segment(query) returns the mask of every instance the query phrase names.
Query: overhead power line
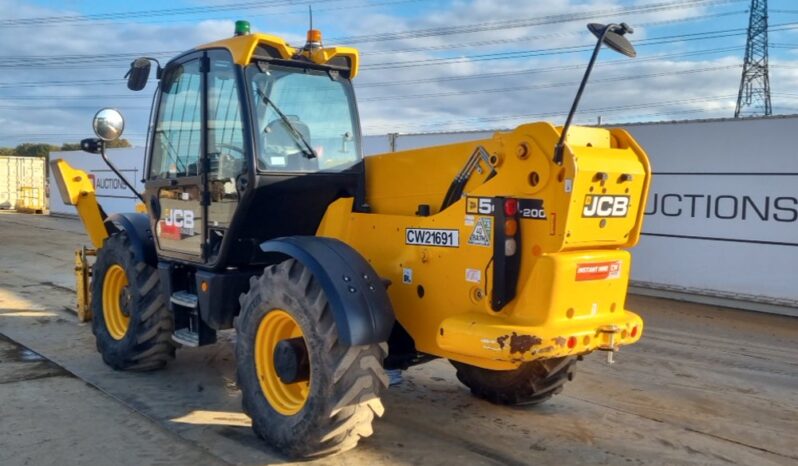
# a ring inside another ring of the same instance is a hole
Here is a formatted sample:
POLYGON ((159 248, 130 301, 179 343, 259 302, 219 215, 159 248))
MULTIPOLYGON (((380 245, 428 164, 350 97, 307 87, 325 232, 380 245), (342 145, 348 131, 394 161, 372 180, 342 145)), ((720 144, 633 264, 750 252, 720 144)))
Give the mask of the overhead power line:
MULTIPOLYGON (((362 89, 391 86, 414 85, 426 83, 469 80, 478 79, 489 79, 517 75, 527 75, 566 70, 584 69, 584 64, 573 64, 523 69, 503 72, 485 73, 472 73, 464 75, 447 76, 406 80, 394 80, 363 82, 357 80, 355 84, 356 88, 362 89)), ((26 82, 0 82, 0 89, 13 88, 29 88, 75 86, 83 86, 124 84, 126 80, 121 78, 113 79, 85 80, 68 81, 64 80, 26 82)), ((681 52, 640 57, 632 61, 628 60, 614 60, 599 62, 596 66, 607 65, 611 66, 632 64, 663 59, 690 57, 737 51, 740 47, 727 47, 725 48, 702 49, 688 52, 681 52)), ((785 48, 798 48, 798 44, 780 44, 785 48)), ((789 68, 789 65, 781 65, 780 68, 789 68)))
MULTIPOLYGON (((476 62, 481 61, 514 59, 561 54, 580 53, 594 49, 594 45, 587 46, 583 45, 572 45, 545 49, 515 51, 452 57, 434 58, 396 62, 385 62, 363 65, 362 70, 374 70, 402 68, 476 62)), ((656 37, 634 42, 637 47, 643 46, 660 45, 671 43, 702 40, 708 40, 746 35, 747 29, 743 28, 732 29, 656 37)), ((780 24, 773 27, 774 30, 787 30, 798 29, 798 22, 780 24)))
MULTIPOLYGON (((624 112, 631 110, 646 108, 654 108, 688 104, 721 101, 727 101, 737 96, 736 95, 725 95, 664 101, 659 101, 626 105, 581 109, 580 113, 582 117, 592 114, 601 114, 617 112, 624 112)), ((523 119, 527 120, 545 118, 558 117, 568 115, 568 110, 559 111, 531 113, 510 115, 502 115, 487 117, 476 117, 453 120, 440 120, 421 125, 407 126, 402 126, 412 128, 443 127, 454 124, 467 123, 478 124, 501 121, 506 121, 523 119)), ((375 128, 383 127, 392 131, 396 130, 397 126, 376 126, 375 128)))
MULTIPOLYGON (((546 67, 539 67, 509 71, 489 73, 471 73, 464 75, 427 78, 400 81, 396 80, 379 81, 356 84, 357 89, 367 88, 424 84, 424 83, 457 81, 479 79, 492 79, 502 77, 518 75, 527 75, 567 70, 584 69, 585 64, 574 64, 570 65, 561 65, 546 67)), ((738 51, 739 47, 720 48, 706 49, 649 56, 635 59, 611 60, 597 63, 595 67, 608 66, 613 67, 617 66, 632 65, 645 62, 678 58, 699 56, 738 51)))
MULTIPOLYGON (((358 102, 370 102, 396 100, 420 99, 461 96, 466 97, 477 94, 508 93, 523 91, 546 89, 575 86, 579 85, 580 81, 564 82, 547 83, 529 86, 520 86, 471 90, 473 89, 444 92, 420 94, 401 94, 368 98, 361 98, 358 102)), ((590 84, 607 83, 616 83, 622 81, 629 81, 668 76, 674 76, 674 71, 664 72, 646 74, 622 75, 592 80, 590 84)), ((683 70, 679 70, 677 74, 682 75, 702 73, 739 68, 741 65, 733 65, 709 67, 697 69, 683 70)))
MULTIPOLYGON (((507 93, 532 90, 536 90, 575 86, 579 84, 578 80, 571 82, 554 82, 539 84, 531 86, 521 86, 485 89, 473 89, 444 92, 417 94, 400 94, 358 99, 359 102, 374 102, 381 101, 464 96, 479 94, 502 93, 507 93)), ((136 94, 110 95, 105 94, 91 94, 87 95, 62 96, 54 95, 16 96, 0 96, 0 102, 7 100, 42 100, 56 102, 75 99, 85 100, 92 99, 124 99, 149 100, 151 96, 136 94)), ((591 83, 613 83, 621 81, 630 81, 641 80, 659 77, 672 76, 674 71, 643 74, 627 74, 591 80, 591 83)), ((738 64, 681 70, 677 71, 680 75, 694 74, 740 68, 738 64)))
POLYGON ((203 6, 159 9, 137 10, 109 13, 102 13, 82 15, 64 15, 40 17, 18 18, 0 20, 0 27, 15 26, 25 26, 70 23, 105 20, 115 20, 189 15, 203 13, 210 13, 267 8, 282 6, 296 6, 314 4, 340 2, 344 0, 273 0, 271 1, 251 1, 232 4, 210 5, 203 6))
MULTIPOLYGON (((32 56, 22 56, 0 57, 0 68, 27 66, 31 60, 35 60, 39 66, 56 69, 69 69, 80 68, 83 64, 94 63, 120 63, 137 58, 138 56, 147 55, 168 58, 181 52, 180 50, 154 52, 94 55, 32 56)), ((664 8, 670 9, 713 4, 735 3, 743 0, 681 0, 675 1, 641 5, 633 7, 626 7, 626 10, 638 12, 640 8, 653 8, 657 10, 664 8)), ((476 24, 448 28, 449 33, 457 33, 461 28, 472 29, 480 25, 476 24)), ((611 11, 618 13, 621 9, 613 9, 611 10, 597 10, 581 14, 599 15, 611 11)), ((363 69, 375 69, 389 64, 378 63, 370 65, 365 65, 363 69)), ((555 17, 530 18, 529 21, 536 21, 553 20, 555 17)), ((405 33, 417 32, 425 35, 430 30, 413 30, 405 33)), ((408 62, 406 66, 422 66, 424 63, 408 62)), ((572 15, 557 15, 556 17, 564 21, 572 15)), ((511 53, 523 58, 523 50, 511 53)), ((400 64, 391 63, 389 67, 400 67, 400 64)), ((484 26, 495 26, 495 23, 483 23, 484 26)), ((433 60, 455 60, 451 58, 430 59, 433 60)), ((666 22, 676 22, 684 19, 669 20, 666 22)), ((575 53, 575 51, 565 51, 562 53, 575 53)), ((507 22, 498 22, 502 24, 507 22)))
MULTIPOLYGON (((171 57, 182 52, 182 50, 171 50, 167 51, 134 52, 102 54, 42 55, 0 56, 0 63, 11 65, 28 65, 32 59, 38 63, 55 62, 61 64, 66 63, 132 60, 141 56, 171 57)), ((486 45, 494 45, 509 42, 525 40, 532 40, 550 38, 552 34, 541 35, 510 39, 485 41, 470 43, 458 43, 432 47, 424 47, 416 49, 365 51, 361 54, 366 56, 374 54, 416 52, 442 50, 464 47, 476 47, 486 45)), ((678 23, 718 17, 746 12, 747 10, 682 18, 641 24, 637 26, 643 27, 678 23)), ((556 33, 560 36, 571 35, 583 35, 582 31, 578 32, 556 33)))
MULTIPOLYGON (((361 50, 361 55, 366 56, 429 52, 466 48, 482 47, 537 40, 549 40, 554 37, 567 37, 580 36, 586 33, 580 30, 561 32, 542 34, 512 38, 502 39, 495 39, 470 42, 465 42, 455 41, 450 43, 433 46, 429 46, 401 49, 387 49, 361 50)), ((721 17, 737 15, 747 13, 749 10, 738 10, 736 11, 710 14, 643 23, 635 23, 634 28, 643 28, 677 24, 680 23, 702 21, 709 19, 715 19, 721 17)))
POLYGON ((466 25, 450 26, 375 34, 334 37, 330 41, 344 43, 358 43, 377 42, 393 40, 426 38, 456 34, 461 34, 529 27, 576 21, 593 20, 604 17, 615 17, 636 14, 641 14, 705 6, 710 6, 742 2, 746 0, 678 0, 665 2, 650 3, 624 7, 620 7, 530 18, 485 22, 466 25))
MULTIPOLYGON (((524 21, 531 22, 535 25, 594 18, 613 15, 665 11, 672 9, 719 5, 739 2, 744 0, 678 0, 676 1, 651 3, 629 7, 587 11, 574 14, 554 15, 538 19, 514 20, 510 22, 501 22, 483 23, 469 26, 467 30, 458 30, 464 26, 456 26, 445 28, 430 28, 418 31, 405 31, 366 36, 348 36, 350 44, 356 40, 378 41, 405 38, 409 36, 426 37, 456 33, 478 32, 489 30, 504 29, 510 27, 524 27, 524 21)), ((300 6, 340 2, 344 0, 274 0, 270 1, 252 1, 233 4, 210 5, 191 7, 139 10, 81 15, 58 15, 41 17, 13 18, 0 20, 0 27, 79 23, 108 20, 141 19, 191 15, 290 6, 300 6)), ((414 0, 401 0, 393 2, 382 2, 378 5, 408 2, 414 0)), ((347 8, 363 8, 359 4, 347 8)), ((336 9, 343 9, 348 7, 340 7, 336 9)))
MULTIPOLYGON (((544 49, 515 51, 452 57, 433 58, 395 62, 383 62, 362 65, 360 70, 365 71, 451 64, 495 60, 505 60, 562 54, 580 53, 592 49, 592 46, 578 45, 567 46, 544 49)), ((55 69, 82 68, 89 63, 100 69, 99 64, 117 63, 126 65, 129 61, 141 56, 171 57, 182 51, 162 51, 160 52, 126 53, 117 55, 113 54, 104 54, 96 56, 89 55, 51 56, 22 56, 0 57, 0 68, 17 68, 30 65, 32 59, 38 67, 55 69)), ((641 40, 636 42, 637 46, 659 45, 687 41, 708 40, 745 35, 746 28, 738 28, 722 30, 655 37, 641 40)), ((772 31, 784 31, 798 29, 798 22, 778 24, 772 27, 772 31)))
POLYGON ((121 84, 127 81, 121 78, 116 79, 86 80, 62 81, 64 80, 47 81, 25 82, 0 82, 0 89, 11 88, 29 88, 52 87, 69 87, 76 86, 121 84))
MULTIPOLYGON (((305 7, 309 4, 316 6, 318 2, 311 2, 305 3, 293 3, 282 5, 265 6, 257 9, 253 7, 249 12, 245 13, 245 18, 264 17, 270 16, 307 15, 307 11, 305 7), (266 13, 257 13, 252 11, 266 10, 266 13), (281 7, 298 7, 290 9, 278 9, 281 7)), ((357 3, 358 4, 314 8, 314 14, 329 12, 330 14, 339 11, 365 9, 387 7, 410 3, 425 2, 425 3, 441 1, 443 0, 387 0, 379 2, 357 3)), ((62 23, 54 22, 60 27, 85 27, 88 22, 92 27, 108 25, 118 25, 123 18, 111 19, 94 19, 72 20, 62 23)), ((163 19, 172 16, 179 16, 184 14, 180 13, 176 15, 164 15, 140 18, 135 24, 153 24, 172 23, 177 22, 163 19)), ((209 19, 219 19, 219 12, 210 11, 192 12, 185 13, 195 16, 205 16, 209 19)), ((11 24, 4 26, 0 25, 0 27, 10 27, 27 26, 24 24, 11 24)), ((338 1, 354 1, 352 0, 334 0, 338 1)))
POLYGON ((152 96, 145 94, 137 94, 131 93, 129 94, 120 94, 112 95, 108 94, 104 95, 98 94, 70 95, 33 95, 19 96, 21 95, 6 96, 0 95, 0 102, 8 100, 15 100, 34 101, 39 100, 52 101, 54 102, 64 100, 80 99, 82 100, 99 98, 110 99, 126 99, 151 100, 152 96))

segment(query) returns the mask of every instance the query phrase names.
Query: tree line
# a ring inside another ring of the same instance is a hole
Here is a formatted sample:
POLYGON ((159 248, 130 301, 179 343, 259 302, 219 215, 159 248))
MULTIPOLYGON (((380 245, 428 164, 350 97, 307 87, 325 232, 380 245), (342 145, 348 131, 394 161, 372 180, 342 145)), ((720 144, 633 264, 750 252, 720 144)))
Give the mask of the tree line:
MULTIPOLYGON (((43 157, 47 158, 50 152, 61 151, 70 151, 81 150, 80 143, 63 143, 61 146, 43 143, 23 143, 13 147, 0 147, 0 155, 31 157, 43 157)), ((122 148, 133 147, 126 138, 105 143, 107 148, 122 148)))

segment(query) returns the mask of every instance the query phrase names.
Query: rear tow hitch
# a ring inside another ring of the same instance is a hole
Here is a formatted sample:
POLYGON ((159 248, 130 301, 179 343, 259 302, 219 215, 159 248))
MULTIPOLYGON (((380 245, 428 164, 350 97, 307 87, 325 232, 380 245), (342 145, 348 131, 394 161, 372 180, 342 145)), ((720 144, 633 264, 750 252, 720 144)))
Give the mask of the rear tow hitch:
POLYGON ((620 328, 616 325, 607 325, 599 328, 597 332, 601 335, 607 335, 606 340, 608 341, 597 348, 598 350, 607 352, 607 364, 614 364, 614 353, 619 350, 619 346, 616 345, 615 336, 620 332, 620 328))

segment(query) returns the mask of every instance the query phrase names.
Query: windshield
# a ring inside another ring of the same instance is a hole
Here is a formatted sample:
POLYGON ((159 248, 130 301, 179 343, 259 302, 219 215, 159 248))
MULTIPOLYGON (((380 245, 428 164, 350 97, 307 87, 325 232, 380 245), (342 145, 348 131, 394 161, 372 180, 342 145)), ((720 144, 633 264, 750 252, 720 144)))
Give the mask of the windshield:
POLYGON ((250 66, 247 71, 250 90, 254 104, 259 147, 257 161, 259 169, 269 171, 296 171, 307 172, 344 170, 361 159, 360 141, 353 95, 351 85, 345 78, 335 79, 326 71, 260 64, 250 66), (305 143, 314 150, 309 151, 305 143))

